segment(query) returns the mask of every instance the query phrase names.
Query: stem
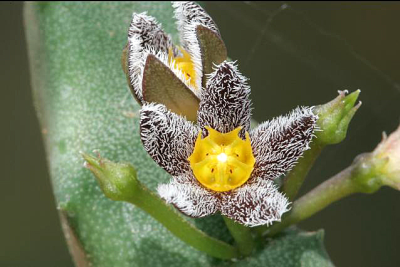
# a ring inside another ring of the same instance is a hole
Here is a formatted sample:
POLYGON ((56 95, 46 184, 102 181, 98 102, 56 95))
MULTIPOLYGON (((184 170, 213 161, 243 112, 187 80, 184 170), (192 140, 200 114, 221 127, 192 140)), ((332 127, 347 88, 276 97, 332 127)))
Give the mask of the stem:
POLYGON ((203 232, 187 221, 182 218, 177 211, 167 204, 156 195, 142 185, 138 187, 136 194, 129 199, 127 201, 135 205, 145 211, 180 239, 193 247, 214 257, 222 259, 228 259, 237 258, 240 256, 236 248, 226 243, 212 237, 203 232))
POLYGON ((253 250, 255 246, 255 242, 252 236, 251 229, 234 221, 225 216, 222 216, 230 232, 235 240, 237 246, 240 252, 243 256, 247 256, 250 255, 253 250))
POLYGON ((324 208, 334 202, 349 195, 360 191, 360 187, 353 181, 353 171, 355 167, 352 165, 328 180, 324 182, 296 201, 293 204, 291 212, 279 223, 275 224, 268 229, 267 235, 272 236, 289 226, 305 219, 311 216, 324 208))
POLYGON ((173 208, 142 184, 137 178, 136 170, 130 164, 124 163, 115 163, 99 156, 97 158, 82 152, 82 155, 85 160, 85 167, 89 169, 95 176, 103 192, 108 198, 118 201, 125 201, 133 204, 149 214, 177 237, 193 247, 214 257, 222 259, 228 259, 237 258, 241 255, 236 248, 226 243, 212 237, 197 228, 186 220, 173 208))
POLYGON ((310 144, 311 148, 304 153, 303 157, 299 159, 298 163, 295 166, 288 174, 285 178, 283 187, 283 191, 290 201, 293 201, 304 181, 315 161, 320 154, 324 146, 315 141, 310 144))

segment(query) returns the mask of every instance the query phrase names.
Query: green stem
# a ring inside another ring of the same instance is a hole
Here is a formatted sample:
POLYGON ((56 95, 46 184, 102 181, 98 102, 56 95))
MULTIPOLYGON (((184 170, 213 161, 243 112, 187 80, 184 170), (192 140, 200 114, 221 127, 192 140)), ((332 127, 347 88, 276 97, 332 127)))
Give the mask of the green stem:
POLYGON ((296 165, 288 174, 285 178, 283 187, 283 191, 290 201, 293 201, 304 181, 315 161, 320 154, 324 146, 315 141, 310 144, 311 148, 304 153, 303 157, 299 159, 298 163, 296 165))
POLYGON ((321 210, 332 203, 353 193, 360 192, 360 189, 354 181, 353 176, 353 171, 355 167, 352 165, 328 180, 324 182, 296 201, 294 202, 290 213, 283 218, 282 222, 275 224, 268 229, 267 236, 273 236, 285 228, 309 217, 321 210))
POLYGON ((249 228, 234 221, 225 216, 222 216, 230 232, 235 240, 236 244, 240 252, 243 256, 247 256, 250 255, 253 250, 255 246, 255 242, 252 235, 250 228, 249 228))
POLYGON ((177 210, 160 198, 141 183, 137 178, 136 170, 130 164, 124 163, 115 163, 104 158, 91 156, 82 152, 82 155, 85 160, 85 167, 89 169, 95 176, 103 192, 108 198, 118 201, 125 201, 133 204, 149 214, 177 237, 193 247, 214 257, 222 259, 227 259, 238 258, 240 254, 237 248, 210 236, 200 230, 183 218, 177 210))
POLYGON ((222 259, 228 259, 237 258, 240 256, 236 248, 224 242, 209 236, 181 217, 178 212, 169 205, 168 205, 155 194, 142 185, 135 195, 128 200, 127 201, 135 205, 145 211, 180 239, 193 247, 214 257, 222 259))

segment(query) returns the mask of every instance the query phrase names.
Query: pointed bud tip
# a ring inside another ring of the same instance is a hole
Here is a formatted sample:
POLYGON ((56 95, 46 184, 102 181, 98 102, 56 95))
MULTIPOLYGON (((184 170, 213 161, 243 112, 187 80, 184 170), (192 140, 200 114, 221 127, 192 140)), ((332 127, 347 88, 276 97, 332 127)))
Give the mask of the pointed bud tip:
POLYGON ((83 152, 80 152, 85 161, 83 166, 92 172, 92 173, 96 178, 104 194, 109 198, 113 200, 125 201, 135 195, 135 193, 139 185, 137 178, 136 171, 130 164, 124 163, 115 163, 109 160, 104 158, 100 158, 100 154, 96 151, 94 151, 98 154, 97 157, 87 154, 83 152))
POLYGON ((359 89, 347 95, 343 100, 344 104, 346 108, 346 111, 350 110, 354 105, 358 98, 361 91, 359 89))
POLYGON ((339 90, 337 91, 339 95, 339 97, 344 97, 350 92, 346 89, 344 90, 339 90))
POLYGON ((361 91, 359 89, 349 94, 349 90, 338 91, 339 95, 333 100, 325 104, 316 107, 315 111, 319 118, 317 124, 321 131, 316 131, 315 134, 318 138, 317 141, 324 145, 329 144, 335 144, 341 142, 346 136, 348 126, 352 118, 363 102, 359 101, 356 106, 355 104, 361 91))
POLYGON ((387 139, 387 134, 384 130, 382 133, 382 138, 381 142, 382 142, 387 139))
POLYGON ((84 161, 83 166, 84 168, 89 169, 90 169, 91 165, 86 161, 84 161))
POLYGON ((89 169, 93 167, 101 165, 100 164, 100 158, 97 158, 86 153, 82 151, 79 152, 83 159, 85 160, 83 165, 84 167, 89 169))

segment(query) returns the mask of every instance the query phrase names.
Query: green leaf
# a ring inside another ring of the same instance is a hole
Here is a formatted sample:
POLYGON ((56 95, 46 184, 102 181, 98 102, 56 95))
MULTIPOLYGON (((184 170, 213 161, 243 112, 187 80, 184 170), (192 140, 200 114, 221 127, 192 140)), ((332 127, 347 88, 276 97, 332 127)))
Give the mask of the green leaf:
POLYGON ((232 266, 239 267, 253 266, 276 267, 307 266, 323 267, 334 266, 331 262, 323 246, 323 241, 324 233, 322 229, 316 232, 302 232, 294 228, 292 228, 287 230, 282 234, 269 242, 265 249, 258 252, 254 255, 235 264, 232 266))
MULTIPOLYGON (((164 29, 176 38, 175 23, 172 19, 172 8, 168 2, 149 3, 145 2, 105 2, 99 3, 49 2, 45 3, 27 3, 24 12, 32 83, 37 111, 43 131, 50 172, 56 200, 62 212, 66 236, 74 234, 74 242, 70 242, 72 252, 79 250, 78 257, 84 262, 88 261, 94 266, 221 266, 235 265, 240 266, 313 266, 318 264, 323 257, 322 238, 316 240, 312 234, 293 232, 272 241, 266 248, 243 261, 233 263, 214 259, 182 242, 146 213, 131 204, 112 201, 104 196, 93 175, 84 167, 79 151, 91 152, 95 148, 105 157, 117 162, 128 162, 135 166, 140 181, 154 191, 158 183, 166 183, 170 178, 168 174, 156 165, 143 149, 139 136, 138 113, 140 107, 132 97, 120 62, 122 50, 127 40, 127 33, 132 12, 147 12, 163 23, 164 29), (272 264, 272 259, 280 264, 285 261, 285 265, 272 264)), ((234 242, 219 215, 193 221, 197 226, 211 235, 227 242, 234 242)))

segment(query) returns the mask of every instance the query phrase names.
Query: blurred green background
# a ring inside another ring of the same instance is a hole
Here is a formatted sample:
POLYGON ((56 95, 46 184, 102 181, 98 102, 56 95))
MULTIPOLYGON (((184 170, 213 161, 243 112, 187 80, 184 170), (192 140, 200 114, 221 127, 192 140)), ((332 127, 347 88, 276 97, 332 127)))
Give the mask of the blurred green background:
MULTIPOLYGON (((362 152, 371 151, 380 140, 382 131, 392 132, 400 122, 400 4, 395 2, 388 3, 366 2, 272 2, 207 2, 204 6, 219 27, 231 58, 238 61, 240 70, 250 79, 255 120, 261 121, 286 112, 298 105, 314 105, 326 102, 335 97, 337 90, 361 90, 362 106, 351 123, 347 139, 339 145, 326 148, 318 160, 301 192, 303 194, 337 172, 349 165, 355 156, 362 152)), ((6 172, 1 181, 0 266, 57 266, 73 266, 61 231, 47 168, 40 128, 33 107, 22 17, 22 3, 2 2, 0 6, 1 34, 1 70, 3 93, 2 114, 10 114, 10 133, 2 138, 6 153, 2 162, 6 172)), ((400 193, 388 188, 384 188, 372 195, 355 195, 334 204, 300 225, 306 230, 325 229, 325 243, 329 254, 336 266, 400 266, 399 250, 400 244, 400 193)))

